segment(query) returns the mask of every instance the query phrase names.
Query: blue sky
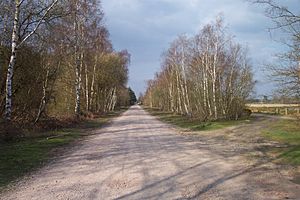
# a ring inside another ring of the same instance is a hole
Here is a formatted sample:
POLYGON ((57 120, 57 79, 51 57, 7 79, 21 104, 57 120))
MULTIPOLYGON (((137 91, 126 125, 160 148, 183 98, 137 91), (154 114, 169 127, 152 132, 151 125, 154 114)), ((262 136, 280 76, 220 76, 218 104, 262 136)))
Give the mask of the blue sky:
MULTIPOLYGON (((266 73, 262 66, 266 63, 272 62, 275 54, 283 49, 283 46, 272 39, 267 29, 272 27, 272 22, 264 16, 264 9, 260 6, 251 4, 245 0, 102 0, 102 5, 105 15, 105 22, 110 32, 112 42, 114 46, 115 50, 127 49, 131 55, 131 64, 129 68, 129 81, 128 85, 138 94, 146 89, 146 81, 153 78, 154 74, 160 70, 161 56, 162 52, 168 48, 170 43, 180 34, 194 35, 200 30, 202 26, 214 20, 217 15, 222 14, 231 34, 235 36, 235 40, 249 49, 249 56, 252 61, 255 78, 258 82, 256 88, 257 95, 270 94, 274 87, 266 77, 266 73)), ((285 5, 298 8, 299 0, 285 0, 285 5)), ((278 37, 273 35, 274 38, 278 37)))

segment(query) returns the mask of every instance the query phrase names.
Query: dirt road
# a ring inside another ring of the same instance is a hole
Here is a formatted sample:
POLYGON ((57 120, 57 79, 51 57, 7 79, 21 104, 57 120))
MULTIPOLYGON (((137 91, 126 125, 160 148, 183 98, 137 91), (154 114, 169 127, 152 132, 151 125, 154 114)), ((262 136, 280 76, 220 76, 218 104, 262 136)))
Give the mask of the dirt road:
POLYGON ((98 131, 56 161, 43 168, 30 177, 22 181, 10 190, 1 195, 0 199, 22 199, 26 200, 33 199, 41 200, 72 199, 176 199, 256 199, 300 199, 296 191, 300 191, 299 185, 293 183, 288 180, 273 167, 264 162, 251 162, 245 159, 241 154, 243 148, 236 150, 227 145, 220 144, 220 140, 208 140, 204 138, 181 134, 173 128, 161 122, 149 115, 138 106, 133 106, 130 110, 114 120, 109 126, 98 131))

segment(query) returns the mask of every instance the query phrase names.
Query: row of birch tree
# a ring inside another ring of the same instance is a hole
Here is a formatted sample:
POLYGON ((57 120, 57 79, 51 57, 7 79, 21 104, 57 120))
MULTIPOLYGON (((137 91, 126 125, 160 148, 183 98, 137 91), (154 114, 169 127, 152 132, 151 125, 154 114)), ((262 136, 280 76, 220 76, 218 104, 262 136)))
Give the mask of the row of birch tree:
POLYGON ((24 119, 37 122, 42 118, 49 116, 75 115, 78 117, 83 114, 89 112, 105 113, 113 110, 117 106, 128 104, 130 100, 128 91, 126 87, 128 76, 128 67, 130 60, 130 54, 125 50, 118 52, 114 51, 109 37, 109 33, 104 23, 104 14, 99 0, 8 0, 1 0, 0 6, 0 113, 8 121, 20 119, 24 119))
POLYGON ((247 56, 247 50, 237 43, 233 41, 232 37, 227 33, 226 27, 224 27, 222 19, 217 19, 216 22, 204 26, 197 35, 190 37, 183 35, 180 36, 172 42, 169 48, 163 55, 163 59, 160 73, 157 73, 154 79, 148 82, 148 88, 143 98, 143 103, 148 106, 153 107, 196 118, 200 120, 213 120, 225 118, 228 119, 236 119, 243 115, 245 101, 252 91, 254 83, 252 78, 251 65, 247 56))

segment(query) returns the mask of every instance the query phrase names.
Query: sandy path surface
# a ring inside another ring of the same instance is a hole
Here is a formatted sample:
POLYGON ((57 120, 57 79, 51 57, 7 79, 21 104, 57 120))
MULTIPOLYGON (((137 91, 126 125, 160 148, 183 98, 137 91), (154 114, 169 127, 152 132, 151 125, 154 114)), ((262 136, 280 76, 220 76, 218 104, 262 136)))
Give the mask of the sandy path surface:
POLYGON ((197 139, 192 136, 179 134, 176 130, 152 117, 138 106, 133 106, 132 108, 116 119, 108 126, 98 130, 96 134, 89 137, 79 145, 53 162, 19 183, 10 190, 1 195, 0 199, 22 199, 26 200, 33 199, 41 200, 72 199, 176 199, 256 199, 300 199, 296 191, 300 191, 299 185, 293 183, 286 179, 274 168, 265 166, 264 162, 253 163, 246 160, 238 153, 233 153, 224 147, 216 140, 208 141, 204 138, 197 139))

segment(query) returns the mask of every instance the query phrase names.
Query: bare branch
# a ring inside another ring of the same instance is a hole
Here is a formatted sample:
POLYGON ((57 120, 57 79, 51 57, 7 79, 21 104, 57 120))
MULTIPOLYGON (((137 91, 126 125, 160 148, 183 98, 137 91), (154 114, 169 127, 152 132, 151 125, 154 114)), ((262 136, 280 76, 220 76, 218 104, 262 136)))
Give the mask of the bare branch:
POLYGON ((22 40, 18 45, 17 47, 19 47, 29 38, 35 33, 44 20, 47 15, 56 4, 58 1, 59 0, 54 0, 51 4, 47 9, 44 14, 38 22, 34 29, 23 39, 22 40))

